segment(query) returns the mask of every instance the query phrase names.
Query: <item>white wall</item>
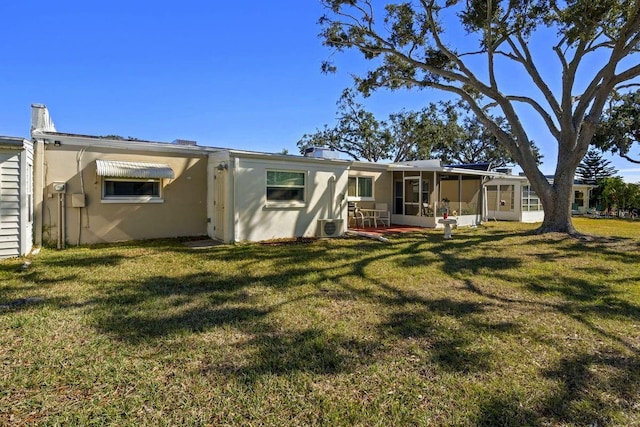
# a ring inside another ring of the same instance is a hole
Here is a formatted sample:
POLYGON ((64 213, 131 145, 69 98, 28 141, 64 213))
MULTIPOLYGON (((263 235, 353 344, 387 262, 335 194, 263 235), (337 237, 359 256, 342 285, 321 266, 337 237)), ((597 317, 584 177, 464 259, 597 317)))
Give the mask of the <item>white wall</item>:
POLYGON ((544 219, 544 211, 540 210, 542 211, 536 211, 522 212, 521 217, 521 222, 526 223, 533 223, 542 222, 544 219))
POLYGON ((233 230, 228 241, 258 241, 282 238, 317 236, 318 231, 318 219, 347 219, 347 211, 346 194, 349 162, 337 162, 320 159, 313 159, 279 156, 253 157, 232 155, 229 167, 229 190, 234 212, 226 212, 230 217, 233 230), (306 192, 304 206, 274 206, 266 203, 266 174, 267 170, 301 171, 306 173, 306 192))

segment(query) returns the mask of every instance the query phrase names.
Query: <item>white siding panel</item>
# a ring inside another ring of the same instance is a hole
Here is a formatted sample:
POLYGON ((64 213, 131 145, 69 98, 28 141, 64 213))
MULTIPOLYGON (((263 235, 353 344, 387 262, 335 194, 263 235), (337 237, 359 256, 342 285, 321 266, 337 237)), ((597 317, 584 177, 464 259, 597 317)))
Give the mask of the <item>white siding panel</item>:
POLYGON ((3 173, 3 183, 7 183, 9 182, 14 183, 14 182, 18 183, 20 182, 20 178, 19 173, 13 173, 13 171, 9 171, 9 173, 3 173))
POLYGON ((20 235, 21 231, 20 222, 20 189, 21 187, 20 152, 10 153, 11 154, 4 153, 0 155, 0 258, 16 256, 20 256, 20 235))
POLYGON ((19 194, 20 185, 19 182, 17 182, 5 181, 4 178, 6 177, 2 176, 3 180, 1 184, 2 184, 0 188, 0 193, 5 194, 15 194, 19 194))
POLYGON ((16 194, 14 195, 7 194, 9 195, 3 195, 1 199, 0 198, 0 203, 4 204, 15 203, 17 207, 20 201, 19 198, 19 195, 16 194))
POLYGON ((0 259, 3 258, 14 257, 18 256, 18 254, 19 250, 18 250, 17 246, 14 248, 4 248, 0 247, 0 259))
POLYGON ((11 228, 7 228, 3 226, 4 227, 0 228, 0 239, 5 236, 14 236, 15 234, 15 230, 11 228))
POLYGON ((14 232, 13 234, 7 235, 0 235, 0 247, 5 245, 8 243, 15 242, 17 246, 18 240, 18 239, 14 232))
MULTIPOLYGON (((3 222, 4 225, 4 221, 14 221, 12 220, 18 221, 20 212, 19 211, 19 207, 15 206, 12 206, 5 208, 3 202, 3 206, 4 207, 0 208, 0 218, 3 222)), ((13 203, 11 203, 11 205, 16 205, 13 203)))

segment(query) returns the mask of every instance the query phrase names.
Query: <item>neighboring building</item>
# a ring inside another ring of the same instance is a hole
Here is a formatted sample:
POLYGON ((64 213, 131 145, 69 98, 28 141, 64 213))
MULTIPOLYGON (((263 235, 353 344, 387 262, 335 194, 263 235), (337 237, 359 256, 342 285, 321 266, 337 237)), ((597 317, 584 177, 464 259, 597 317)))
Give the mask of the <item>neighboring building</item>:
MULTIPOLYGON (((542 222, 544 218, 544 213, 541 201, 524 175, 504 175, 493 178, 486 183, 485 189, 486 211, 485 218, 490 219, 525 222, 529 223, 542 222)), ((591 192, 596 186, 575 181, 571 204, 573 214, 583 214, 587 212, 591 192)), ((553 177, 546 178, 553 184, 553 177)))
POLYGON ((22 256, 31 252, 33 231, 32 227, 33 213, 33 147, 31 143, 23 138, 9 137, 0 137, 0 258, 22 256))

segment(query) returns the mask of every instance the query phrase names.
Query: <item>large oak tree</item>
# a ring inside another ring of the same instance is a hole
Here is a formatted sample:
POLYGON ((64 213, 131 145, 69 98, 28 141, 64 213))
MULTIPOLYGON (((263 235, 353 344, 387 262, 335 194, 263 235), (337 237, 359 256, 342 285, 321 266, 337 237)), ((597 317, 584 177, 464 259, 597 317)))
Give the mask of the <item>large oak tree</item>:
MULTIPOLYGON (((365 95, 378 88, 434 89, 455 94, 467 103, 482 124, 493 133, 522 168, 542 202, 546 216, 538 231, 575 233, 571 218, 570 201, 575 170, 588 150, 607 100, 615 89, 640 76, 640 65, 635 57, 638 52, 640 37, 640 0, 465 0, 419 0, 397 3, 368 0, 321 0, 328 12, 320 20, 324 44, 338 50, 352 49, 371 62, 369 71, 355 78, 359 88, 365 95), (523 108, 536 112, 557 144, 557 160, 553 183, 549 183, 539 168, 528 131, 521 119, 523 108), (536 57, 528 42, 542 33, 546 36, 547 50, 542 57, 536 57), (501 116, 506 119, 510 133, 492 118, 501 116), (506 89, 515 78, 519 79, 518 89, 506 89), (557 81, 549 81, 548 75, 558 75, 557 81), (542 72, 554 66, 556 73, 542 72), (468 42, 471 37, 475 42, 473 46, 468 42)), ((335 63, 324 63, 323 71, 335 71, 335 63)))

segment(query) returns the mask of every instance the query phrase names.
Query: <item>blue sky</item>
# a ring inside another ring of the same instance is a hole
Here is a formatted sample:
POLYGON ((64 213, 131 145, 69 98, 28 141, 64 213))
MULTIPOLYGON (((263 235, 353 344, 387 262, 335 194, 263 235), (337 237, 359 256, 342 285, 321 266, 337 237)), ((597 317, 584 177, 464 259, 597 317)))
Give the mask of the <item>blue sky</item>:
MULTIPOLYGON (((59 131, 95 135, 116 135, 168 142, 178 138, 195 140, 202 145, 271 152, 297 152, 296 143, 302 135, 334 122, 337 100, 342 90, 352 83, 349 73, 363 70, 367 64, 356 55, 331 55, 317 36, 320 29, 316 22, 324 11, 317 0, 292 0, 235 2, 194 0, 145 2, 133 0, 70 1, 19 0, 1 2, 0 11, 3 21, 0 31, 2 60, 0 64, 0 135, 29 137, 31 103, 41 103, 47 106, 59 131), (323 75, 320 71, 322 60, 334 59, 341 68, 336 75, 323 75)), ((365 100, 366 107, 382 118, 394 111, 418 109, 441 98, 440 94, 432 91, 414 93, 382 91, 365 100)), ((543 172, 551 173, 555 167, 555 146, 533 121, 528 130, 545 154, 543 172)), ((640 166, 613 157, 614 165, 629 182, 640 182, 640 166)))

